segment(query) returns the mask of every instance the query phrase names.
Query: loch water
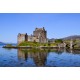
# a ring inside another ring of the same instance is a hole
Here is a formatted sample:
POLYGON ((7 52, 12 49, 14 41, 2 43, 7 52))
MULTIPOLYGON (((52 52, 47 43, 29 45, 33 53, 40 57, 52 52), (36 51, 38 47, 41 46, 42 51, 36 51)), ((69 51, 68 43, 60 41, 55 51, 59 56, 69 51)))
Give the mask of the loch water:
POLYGON ((0 67, 80 67, 80 51, 78 50, 79 51, 65 50, 59 50, 61 49, 55 50, 34 50, 20 49, 8 49, 2 48, 1 44, 0 47, 0 67))

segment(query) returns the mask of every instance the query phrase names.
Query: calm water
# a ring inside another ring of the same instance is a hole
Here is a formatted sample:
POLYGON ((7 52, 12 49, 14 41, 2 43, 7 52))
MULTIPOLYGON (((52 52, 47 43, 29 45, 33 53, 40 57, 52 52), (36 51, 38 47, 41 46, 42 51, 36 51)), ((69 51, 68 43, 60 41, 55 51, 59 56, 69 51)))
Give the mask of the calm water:
POLYGON ((80 51, 73 51, 59 50, 53 50, 55 51, 51 50, 53 51, 48 50, 38 51, 34 51, 28 50, 30 51, 18 49, 5 49, 1 47, 3 46, 0 46, 0 67, 37 67, 35 66, 39 67, 43 66, 44 67, 80 67, 80 51))

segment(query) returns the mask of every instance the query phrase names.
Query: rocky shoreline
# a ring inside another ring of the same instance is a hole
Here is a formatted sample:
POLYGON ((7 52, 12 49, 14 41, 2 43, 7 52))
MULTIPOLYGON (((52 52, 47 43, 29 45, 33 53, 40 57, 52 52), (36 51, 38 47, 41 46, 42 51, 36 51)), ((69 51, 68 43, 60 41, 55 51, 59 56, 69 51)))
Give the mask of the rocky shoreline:
MULTIPOLYGON (((11 47, 7 46, 3 46, 3 48, 37 48, 50 49, 58 49, 59 47, 45 47, 47 46, 43 47, 45 46, 36 47, 24 46, 9 46, 11 47)), ((60 47, 62 48, 63 48, 65 47, 60 47)))
MULTIPOLYGON (((3 46, 3 48, 8 48, 19 49, 19 48, 24 49, 67 49, 63 47, 58 48, 60 47, 51 47, 53 46, 49 47, 45 46, 44 48, 44 46, 36 47, 24 46, 10 46, 12 47, 7 46, 3 46)), ((71 49, 74 50, 80 50, 80 48, 73 48, 75 49, 71 49)))

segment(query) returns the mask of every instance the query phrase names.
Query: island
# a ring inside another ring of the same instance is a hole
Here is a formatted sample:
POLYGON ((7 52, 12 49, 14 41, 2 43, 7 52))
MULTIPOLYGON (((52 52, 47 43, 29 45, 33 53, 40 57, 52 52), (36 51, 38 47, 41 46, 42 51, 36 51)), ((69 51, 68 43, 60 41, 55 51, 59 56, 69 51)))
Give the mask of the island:
POLYGON ((23 34, 19 33, 17 37, 17 45, 15 46, 11 45, 13 44, 8 44, 5 46, 2 47, 5 48, 21 48, 32 49, 36 49, 34 48, 38 49, 36 48, 41 49, 75 49, 79 50, 80 48, 79 49, 80 45, 79 46, 80 39, 71 37, 69 38, 61 39, 57 39, 51 40, 47 38, 47 32, 44 27, 42 28, 35 28, 35 31, 34 29, 33 34, 29 35, 27 33, 23 34))

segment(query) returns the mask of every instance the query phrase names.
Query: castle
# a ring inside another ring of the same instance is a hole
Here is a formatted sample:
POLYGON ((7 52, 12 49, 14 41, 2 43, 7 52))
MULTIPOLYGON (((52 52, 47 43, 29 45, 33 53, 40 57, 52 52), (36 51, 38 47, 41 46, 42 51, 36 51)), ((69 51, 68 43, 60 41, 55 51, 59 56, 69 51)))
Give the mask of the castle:
POLYGON ((25 34, 20 34, 19 32, 17 39, 18 37, 18 44, 20 44, 20 43, 25 41, 34 42, 46 43, 47 41, 47 32, 44 27, 42 28, 36 28, 34 32, 33 30, 33 35, 28 35, 27 33, 25 34))

